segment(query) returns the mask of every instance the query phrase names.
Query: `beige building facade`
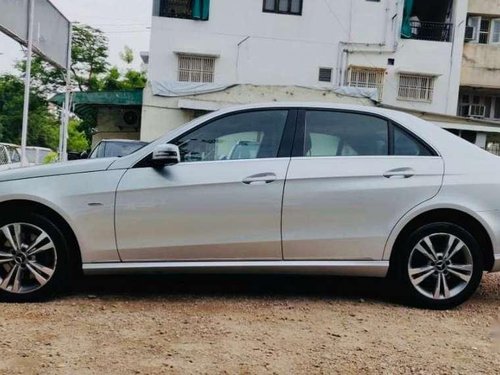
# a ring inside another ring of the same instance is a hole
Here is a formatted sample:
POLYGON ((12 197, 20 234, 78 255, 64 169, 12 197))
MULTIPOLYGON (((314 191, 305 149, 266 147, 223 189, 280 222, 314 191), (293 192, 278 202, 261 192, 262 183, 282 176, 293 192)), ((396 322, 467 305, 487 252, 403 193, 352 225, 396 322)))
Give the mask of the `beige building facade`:
MULTIPOLYGON (((467 19, 467 27, 463 55, 459 98, 457 114, 461 116, 496 122, 500 125, 500 0, 469 0, 467 19)), ((464 133, 467 138, 476 138, 476 143, 492 152, 499 153, 500 149, 500 138, 498 134, 476 132, 476 134, 470 133, 464 133)))

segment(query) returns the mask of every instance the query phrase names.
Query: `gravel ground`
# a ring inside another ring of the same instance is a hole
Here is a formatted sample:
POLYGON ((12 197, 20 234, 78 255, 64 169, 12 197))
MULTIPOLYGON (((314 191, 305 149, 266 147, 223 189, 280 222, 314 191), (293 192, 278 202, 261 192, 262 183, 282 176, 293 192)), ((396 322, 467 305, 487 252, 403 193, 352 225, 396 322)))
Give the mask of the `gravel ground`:
POLYGON ((220 276, 130 277, 97 277, 83 279, 72 294, 49 302, 37 304, 0 304, 0 374, 101 374, 228 373, 232 374, 263 373, 340 373, 344 374, 385 373, 429 374, 472 373, 500 373, 500 275, 490 275, 485 278, 479 291, 470 302, 455 310, 443 312, 421 310, 404 307, 387 294, 387 283, 381 280, 314 277, 220 276))

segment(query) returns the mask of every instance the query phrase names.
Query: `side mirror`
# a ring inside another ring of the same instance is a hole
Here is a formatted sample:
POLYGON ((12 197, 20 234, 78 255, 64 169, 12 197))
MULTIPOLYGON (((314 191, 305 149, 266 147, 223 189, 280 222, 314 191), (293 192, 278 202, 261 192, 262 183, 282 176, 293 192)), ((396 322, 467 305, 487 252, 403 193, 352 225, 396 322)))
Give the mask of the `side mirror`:
POLYGON ((151 161, 153 167, 158 168, 163 168, 163 167, 180 163, 180 151, 178 146, 171 144, 160 144, 162 145, 157 145, 153 151, 151 161))

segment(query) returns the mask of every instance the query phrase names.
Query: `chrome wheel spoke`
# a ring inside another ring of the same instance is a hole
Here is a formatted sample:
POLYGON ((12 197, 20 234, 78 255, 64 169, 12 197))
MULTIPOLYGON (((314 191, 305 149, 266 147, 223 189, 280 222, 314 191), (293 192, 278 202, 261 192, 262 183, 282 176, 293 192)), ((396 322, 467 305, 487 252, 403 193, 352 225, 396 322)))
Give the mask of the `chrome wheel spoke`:
POLYGON ((3 264, 10 263, 14 262, 14 258, 12 257, 8 258, 0 258, 0 264, 3 264))
POLYGON ((461 279, 467 283, 470 281, 471 277, 471 275, 458 272, 452 269, 449 269, 450 274, 452 274, 461 279))
POLYGON ((425 237, 423 241, 427 246, 429 249, 429 250, 434 258, 435 259, 439 258, 438 257, 433 244, 429 236, 427 237, 425 237))
POLYGON ((431 270, 434 270, 434 268, 431 264, 431 266, 429 266, 418 268, 414 268, 409 270, 410 277, 411 276, 413 276, 427 272, 431 270))
POLYGON ((18 223, 13 225, 15 240, 17 246, 17 250, 20 250, 22 245, 21 236, 21 224, 18 223))
POLYGON ((446 281, 446 277, 444 274, 440 274, 440 279, 442 280, 444 296, 446 298, 450 298, 450 292, 447 280, 446 281))
POLYGON ((14 284, 13 282, 12 292, 17 293, 21 290, 21 284, 22 268, 18 266, 17 269, 16 274, 14 278, 14 284))
POLYGON ((3 258, 13 258, 13 254, 12 253, 2 252, 0 250, 0 259, 3 258))
POLYGON ((50 277, 51 276, 53 275, 54 271, 54 270, 50 268, 38 263, 34 261, 29 261, 28 264, 34 268, 41 273, 42 273, 50 277))
POLYGON ((435 272, 433 267, 433 269, 418 277, 413 279, 414 283, 414 284, 418 285, 420 284, 435 272))
POLYGON ((13 276, 16 274, 17 270, 19 267, 18 265, 14 265, 2 281, 1 285, 0 283, 0 288, 7 290, 9 285, 11 281, 13 276))
POLYGON ((30 246, 26 251, 29 254, 32 250, 36 249, 37 246, 45 240, 49 238, 48 237, 46 233, 42 232, 30 246))
POLYGON ((12 249, 17 251, 18 249, 18 248, 12 236, 12 233, 10 232, 10 228, 9 226, 5 226, 1 228, 1 230, 3 234, 9 243, 12 249))
POLYGON ((471 265, 458 265, 452 264, 447 267, 450 269, 455 270, 459 272, 472 273, 473 271, 473 266, 471 265))
POLYGON ((39 253, 55 248, 51 241, 50 243, 46 244, 39 248, 33 247, 29 250, 26 252, 27 256, 32 256, 39 253))
POLYGON ((433 296, 434 299, 439 299, 441 296, 441 275, 439 275, 437 279, 436 285, 433 296))
POLYGON ((465 245, 462 241, 458 240, 458 242, 455 246, 453 250, 450 251, 445 254, 445 259, 447 260, 451 260, 465 245))
POLYGON ((40 285, 45 285, 45 283, 49 280, 40 273, 30 264, 29 263, 26 267, 35 278, 40 285))
POLYGON ((433 261, 437 259, 430 253, 426 250, 419 244, 414 248, 424 255, 429 259, 433 261))

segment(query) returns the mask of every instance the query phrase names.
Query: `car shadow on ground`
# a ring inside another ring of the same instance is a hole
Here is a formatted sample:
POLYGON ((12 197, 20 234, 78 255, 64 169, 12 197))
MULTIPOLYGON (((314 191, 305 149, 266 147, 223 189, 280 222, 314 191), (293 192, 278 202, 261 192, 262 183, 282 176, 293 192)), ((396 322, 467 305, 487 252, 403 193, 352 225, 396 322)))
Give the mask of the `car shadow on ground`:
POLYGON ((390 281, 385 279, 321 276, 259 275, 213 275, 198 274, 191 275, 105 276, 86 276, 81 278, 74 287, 70 295, 94 295, 104 299, 108 298, 125 297, 129 299, 160 298, 181 298, 185 296, 240 298, 263 298, 272 297, 276 299, 298 298, 303 297, 328 300, 335 299, 355 300, 366 299, 399 304, 401 300, 398 292, 390 281))

